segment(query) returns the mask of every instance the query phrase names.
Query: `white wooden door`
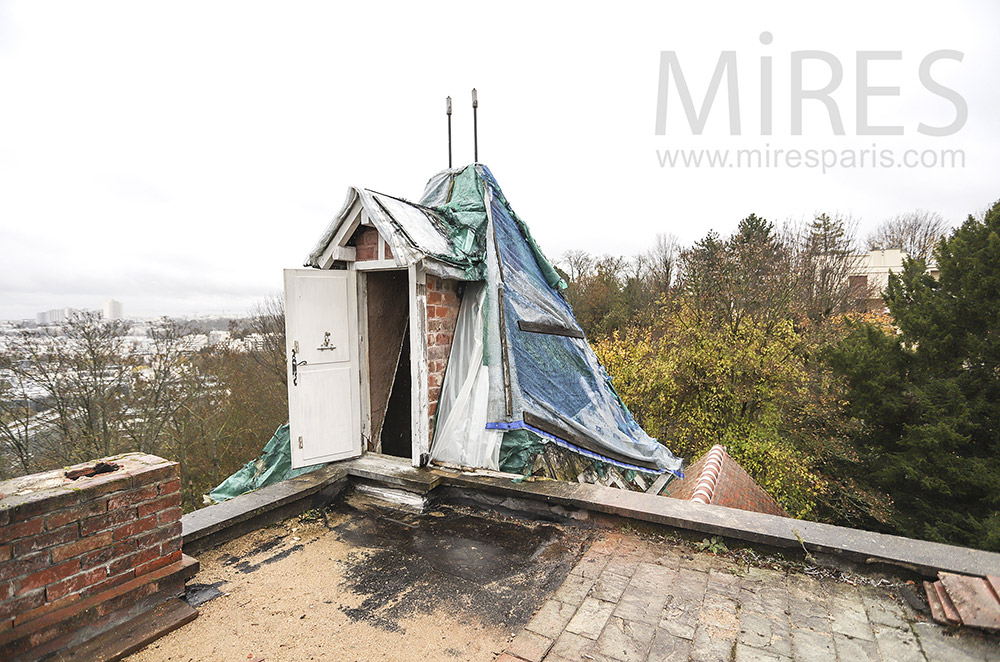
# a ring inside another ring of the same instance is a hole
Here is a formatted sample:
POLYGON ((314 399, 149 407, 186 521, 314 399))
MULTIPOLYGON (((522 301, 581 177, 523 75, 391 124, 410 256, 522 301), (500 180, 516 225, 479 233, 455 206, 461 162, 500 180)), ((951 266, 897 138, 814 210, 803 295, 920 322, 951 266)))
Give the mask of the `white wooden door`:
POLYGON ((286 352, 288 363, 288 396, 292 468, 360 456, 361 452, 360 397, 356 272, 352 270, 289 269, 284 271, 286 319, 286 352))

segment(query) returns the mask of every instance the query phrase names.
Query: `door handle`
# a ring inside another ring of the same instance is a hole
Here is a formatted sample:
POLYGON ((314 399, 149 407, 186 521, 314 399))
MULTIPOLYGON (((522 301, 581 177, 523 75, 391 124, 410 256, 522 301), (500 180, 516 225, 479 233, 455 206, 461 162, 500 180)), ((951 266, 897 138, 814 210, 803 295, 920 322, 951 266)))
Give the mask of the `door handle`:
POLYGON ((293 386, 297 386, 298 372, 298 367, 301 366, 307 365, 307 360, 297 361, 296 356, 296 351, 297 350, 293 349, 291 355, 291 366, 293 382, 293 386))

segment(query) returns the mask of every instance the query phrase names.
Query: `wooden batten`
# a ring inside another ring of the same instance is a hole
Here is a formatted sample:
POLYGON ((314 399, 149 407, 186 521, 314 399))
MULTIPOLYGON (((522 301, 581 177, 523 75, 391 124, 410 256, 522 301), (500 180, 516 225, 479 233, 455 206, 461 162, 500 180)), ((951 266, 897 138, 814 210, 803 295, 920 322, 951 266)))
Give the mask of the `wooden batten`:
POLYGON ((373 433, 371 422, 372 416, 370 386, 369 350, 370 346, 368 335, 368 298, 367 277, 358 277, 358 304, 359 342, 361 394, 361 411, 362 445, 363 452, 374 451, 380 451, 380 448, 372 446, 373 433))
POLYGON ((427 387, 428 381, 426 299, 426 275, 422 265, 418 263, 408 266, 410 321, 411 365, 412 384, 411 395, 412 465, 416 467, 421 466, 423 456, 429 455, 429 407, 427 387))

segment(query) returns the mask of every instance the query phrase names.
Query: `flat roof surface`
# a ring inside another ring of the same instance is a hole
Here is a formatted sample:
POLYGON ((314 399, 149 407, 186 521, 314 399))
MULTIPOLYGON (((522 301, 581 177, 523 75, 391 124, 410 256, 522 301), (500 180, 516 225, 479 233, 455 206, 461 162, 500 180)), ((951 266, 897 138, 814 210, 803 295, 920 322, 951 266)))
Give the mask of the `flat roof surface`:
POLYGON ((998 637, 964 629, 953 631, 936 624, 901 600, 899 581, 839 573, 758 555, 752 548, 717 554, 679 538, 640 535, 629 528, 606 529, 547 523, 438 503, 423 515, 386 508, 354 492, 331 507, 255 531, 199 556, 201 571, 189 584, 189 596, 223 594, 199 606, 200 617, 127 659, 133 662, 223 660, 480 660, 564 662, 568 660, 657 660, 788 661, 1000 660, 998 637))
POLYGON ((315 511, 252 532, 198 556, 202 569, 188 584, 189 596, 199 589, 223 594, 199 606, 199 617, 127 659, 133 662, 236 660, 298 661, 305 660, 494 660, 566 577, 596 534, 588 530, 496 516, 452 506, 440 506, 420 515, 382 507, 355 493, 324 511, 315 511))
POLYGON ((962 662, 1000 660, 999 638, 966 629, 953 631, 936 624, 901 600, 899 582, 795 564, 775 563, 770 559, 737 552, 731 558, 699 551, 680 541, 652 540, 614 530, 601 535, 523 631, 517 635, 499 662, 566 662, 572 660, 766 662, 864 662, 962 662))

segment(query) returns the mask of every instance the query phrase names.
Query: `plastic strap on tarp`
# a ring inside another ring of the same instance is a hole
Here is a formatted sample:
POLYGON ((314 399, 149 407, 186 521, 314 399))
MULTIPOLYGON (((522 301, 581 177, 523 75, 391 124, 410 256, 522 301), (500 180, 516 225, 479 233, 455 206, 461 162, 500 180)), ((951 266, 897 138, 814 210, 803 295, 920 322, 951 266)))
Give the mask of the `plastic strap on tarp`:
POLYGON ((569 442, 528 424, 523 421, 515 421, 513 422, 488 422, 485 428, 496 430, 527 430, 553 442, 566 449, 592 459, 597 460, 621 468, 649 474, 657 474, 670 473, 679 479, 685 477, 682 471, 658 469, 642 467, 612 459, 577 446, 569 442))

